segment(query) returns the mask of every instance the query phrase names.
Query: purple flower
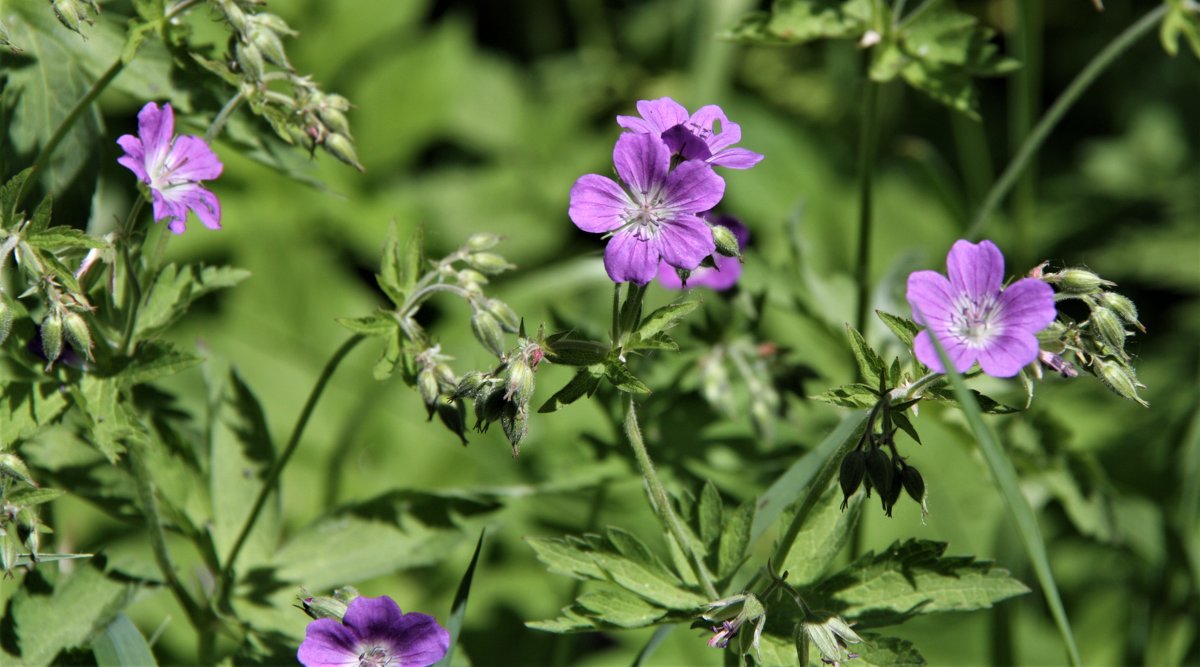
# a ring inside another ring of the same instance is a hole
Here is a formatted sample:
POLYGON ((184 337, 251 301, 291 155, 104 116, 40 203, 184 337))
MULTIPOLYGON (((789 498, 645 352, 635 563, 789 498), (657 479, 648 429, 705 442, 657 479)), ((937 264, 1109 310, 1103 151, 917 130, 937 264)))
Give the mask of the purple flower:
POLYGON ((358 597, 351 601, 341 623, 331 618, 321 618, 310 623, 297 654, 298 661, 307 667, 364 666, 401 665, 405 667, 426 667, 440 660, 448 651, 450 640, 449 634, 433 617, 419 613, 403 614, 397 604, 388 595, 376 598, 358 597))
POLYGON ((716 249, 711 230, 697 214, 710 209, 719 202, 724 192, 724 181, 703 161, 687 161, 670 170, 671 157, 666 146, 656 135, 628 133, 619 137, 614 149, 614 161, 617 173, 628 188, 628 192, 610 178, 588 173, 577 180, 570 193, 569 217, 581 230, 596 233, 607 232, 612 236, 605 251, 605 269, 614 282, 633 282, 644 285, 656 276, 661 261, 678 268, 693 270, 716 249))
POLYGON ((181 235, 185 230, 188 211, 192 210, 207 228, 220 229, 221 204, 215 194, 201 187, 200 181, 213 179, 221 174, 223 167, 212 150, 202 138, 190 135, 174 137, 174 116, 171 104, 164 104, 161 110, 154 102, 146 104, 138 114, 139 128, 138 136, 122 135, 117 142, 127 153, 117 161, 129 169, 141 180, 149 185, 152 193, 154 217, 156 221, 166 220, 171 231, 181 235))
POLYGON ((1050 324, 1056 317, 1053 288, 1039 279, 1024 278, 1002 289, 1004 277, 1004 257, 992 242, 985 240, 976 245, 961 239, 952 246, 947 258, 948 279, 935 271, 920 271, 910 274, 907 285, 907 299, 912 306, 914 319, 928 329, 919 333, 914 342, 914 353, 919 361, 935 371, 943 372, 944 368, 930 337, 930 332, 934 333, 959 372, 966 372, 977 360, 984 373, 997 377, 1011 377, 1038 357, 1039 347, 1035 334, 1050 324))
MULTIPOLYGON (((704 267, 699 268, 688 277, 687 287, 705 287, 718 291, 728 290, 736 283, 742 272, 742 263, 739 258, 713 254, 716 268, 704 267)), ((704 216, 712 223, 731 229, 738 241, 740 247, 744 248, 749 240, 749 231, 737 218, 725 215, 717 216, 704 216)), ((659 267, 658 280, 667 289, 682 289, 684 286, 674 268, 664 262, 659 267)))
POLYGON ((652 134, 663 139, 673 154, 678 154, 686 160, 701 160, 711 164, 736 169, 749 169, 763 159, 762 155, 743 148, 729 148, 741 139, 740 125, 729 121, 720 107, 715 105, 704 106, 689 117, 686 108, 666 96, 657 100, 641 100, 636 105, 641 116, 617 116, 617 122, 620 126, 638 133, 652 134))

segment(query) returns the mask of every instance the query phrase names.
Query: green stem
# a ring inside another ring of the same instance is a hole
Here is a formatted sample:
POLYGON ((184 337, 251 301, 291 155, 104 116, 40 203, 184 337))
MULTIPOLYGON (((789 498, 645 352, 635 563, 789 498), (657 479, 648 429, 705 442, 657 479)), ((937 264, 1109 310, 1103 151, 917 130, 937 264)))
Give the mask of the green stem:
POLYGON ((857 287, 857 307, 855 321, 855 328, 862 333, 866 327, 870 290, 870 278, 869 274, 872 219, 872 168, 878 131, 877 116, 877 104, 879 84, 867 79, 864 95, 858 174, 860 184, 858 244, 857 261, 855 271, 855 279, 857 287))
POLYGON ((204 137, 206 142, 212 143, 220 133, 229 117, 244 99, 243 91, 239 90, 222 108, 207 130, 204 137))
MULTIPOLYGON (((1019 0, 1016 4, 1018 28, 1014 34, 1015 50, 1023 66, 1015 73, 1015 93, 1010 100, 1012 150, 1020 149, 1018 144, 1029 136, 1036 109, 1040 108, 1041 36, 1041 0, 1019 0)), ((1036 156, 1033 156, 1016 183, 1014 207, 1014 250, 1013 265, 1024 266, 1032 260, 1031 236, 1035 199, 1036 156)))
POLYGON ((1053 129, 1069 109, 1109 65, 1140 39, 1151 32, 1166 14, 1169 8, 1168 3, 1163 3, 1125 30, 1089 62, 1054 103, 1034 128, 1000 177, 992 187, 968 229, 967 237, 978 238, 982 233, 991 215, 1053 129))
POLYGON ((720 597, 705 566, 695 551, 693 543, 674 512, 668 495, 656 472, 642 436, 637 418, 632 395, 628 395, 626 402, 624 428, 649 491, 654 509, 680 548, 687 556, 696 576, 707 594, 714 600, 720 597))
POLYGON ((361 334, 355 334, 339 347, 326 364, 316 382, 299 416, 284 450, 275 461, 265 477, 264 482, 228 555, 218 580, 218 600, 222 606, 226 606, 232 586, 233 575, 237 559, 249 535, 253 529, 269 496, 272 492, 283 470, 298 447, 302 435, 319 399, 333 374, 344 359, 365 337, 361 334))
POLYGON ((130 352, 138 314, 141 306, 142 294, 138 274, 138 268, 135 264, 132 248, 135 244, 134 225, 145 203, 145 199, 139 195, 126 220, 121 233, 120 241, 122 260, 125 266, 127 291, 127 314, 119 350, 122 356, 127 356, 130 352))

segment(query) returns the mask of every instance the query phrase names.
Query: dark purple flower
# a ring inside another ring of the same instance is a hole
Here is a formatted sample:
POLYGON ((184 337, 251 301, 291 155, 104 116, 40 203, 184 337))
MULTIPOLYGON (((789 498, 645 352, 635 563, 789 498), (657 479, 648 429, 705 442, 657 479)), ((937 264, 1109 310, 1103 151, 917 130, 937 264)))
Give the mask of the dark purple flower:
POLYGON ((448 651, 450 639, 449 634, 433 617, 419 613, 403 614, 397 604, 388 595, 376 598, 358 597, 351 601, 341 623, 331 618, 323 618, 313 621, 307 626, 306 635, 297 652, 298 661, 307 667, 375 666, 392 665, 407 667, 426 667, 440 660, 448 651))
POLYGON ((641 100, 636 105, 641 116, 617 116, 617 122, 620 126, 638 133, 645 133, 660 137, 665 141, 673 154, 677 154, 688 160, 701 160, 711 164, 736 169, 748 169, 763 159, 762 155, 743 148, 729 148, 741 139, 740 125, 729 121, 721 108, 715 105, 704 106, 690 116, 685 108, 670 98, 664 97, 657 100, 641 100))
POLYGON ((139 128, 138 136, 122 135, 117 142, 127 153, 117 161, 132 171, 141 180, 149 185, 152 193, 154 217, 156 221, 166 220, 171 231, 179 235, 185 231, 188 211, 192 210, 207 228, 220 229, 221 208, 217 196, 201 186, 201 181, 214 179, 221 174, 223 167, 212 150, 202 138, 190 135, 174 137, 174 114, 169 103, 160 108, 152 102, 146 104, 138 114, 139 128))
MULTIPOLYGON (((701 267, 692 272, 687 281, 687 287, 705 287, 718 291, 728 290, 736 283, 742 272, 742 264, 741 259, 714 253, 715 268, 701 267)), ((730 229, 738 241, 739 247, 744 248, 749 240, 749 231, 737 218, 725 215, 717 216, 703 216, 713 223, 730 229)), ((658 280, 667 289, 682 289, 684 286, 675 269, 664 261, 659 267, 658 280)))
POLYGON ((1039 347, 1035 334, 1050 324, 1056 317, 1053 288, 1039 279, 1023 278, 1003 289, 1004 257, 992 242, 984 240, 976 245, 961 239, 954 244, 947 257, 948 278, 929 270, 911 273, 907 283, 907 298, 912 307, 916 322, 927 327, 914 340, 914 353, 919 361, 935 371, 943 372, 944 368, 930 337, 930 332, 934 333, 959 372, 966 372, 977 360, 984 373, 997 377, 1011 377, 1038 357, 1039 347))
POLYGON ((648 134, 627 133, 618 138, 614 150, 616 172, 628 188, 628 192, 610 178, 589 173, 578 179, 571 190, 569 217, 583 231, 612 235, 604 254, 605 269, 614 282, 633 282, 644 285, 656 276, 661 261, 678 268, 693 270, 716 249, 711 230, 697 214, 710 209, 719 202, 724 192, 724 181, 704 162, 687 160, 671 171, 669 150, 659 138, 648 134))

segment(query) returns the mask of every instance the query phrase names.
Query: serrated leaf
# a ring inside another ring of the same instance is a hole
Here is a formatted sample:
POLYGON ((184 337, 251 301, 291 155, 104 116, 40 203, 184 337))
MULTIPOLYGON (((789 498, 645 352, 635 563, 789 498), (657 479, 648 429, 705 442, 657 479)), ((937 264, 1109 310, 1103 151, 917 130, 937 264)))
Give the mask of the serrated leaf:
POLYGON ((681 320, 693 311, 700 305, 700 301, 685 301, 679 303, 671 304, 661 307, 644 317, 634 334, 633 344, 637 345, 637 341, 643 341, 651 339, 660 333, 668 330, 679 324, 681 320))
POLYGON ((585 395, 591 396, 598 387, 600 380, 604 375, 603 366, 592 366, 578 371, 569 382, 547 400, 539 409, 538 413, 548 413, 556 411, 560 407, 572 403, 585 395))
POLYGON ((861 375, 865 384, 872 387, 878 387, 881 377, 886 373, 886 365, 882 359, 866 342, 862 334, 852 327, 848 325, 846 328, 851 347, 861 375))
MULTIPOLYGON (((982 411, 987 414, 1012 414, 1021 412, 1021 409, 1003 404, 975 390, 969 391, 982 411)), ((929 389, 925 394, 926 398, 955 405, 960 405, 952 389, 944 385, 929 389)))
POLYGON ((610 346, 592 341, 569 339, 562 336, 552 336, 547 340, 546 353, 552 363, 574 366, 590 366, 604 362, 611 352, 610 346))
POLYGON ((168 327, 185 313, 194 302, 201 297, 217 290, 235 286, 250 276, 250 272, 232 267, 216 267, 197 265, 185 265, 181 267, 171 263, 161 269, 147 290, 143 305, 139 313, 135 333, 135 340, 142 340, 153 337, 168 327))
POLYGON ((608 359, 605 365, 605 376, 614 387, 623 392, 646 394, 651 393, 651 389, 632 373, 623 362, 615 359, 608 359))
POLYGON ((128 439, 139 439, 145 437, 145 431, 129 408, 121 399, 121 387, 115 379, 86 376, 80 381, 79 388, 75 395, 86 417, 86 424, 90 435, 89 442, 98 448, 110 462, 115 462, 126 449, 124 441, 128 439))
POLYGON ((52 197, 46 196, 38 206, 28 224, 25 228, 25 235, 30 235, 35 234, 44 230, 48 227, 52 214, 52 197))
POLYGON ((703 596, 683 588, 682 583, 677 577, 664 575, 665 567, 660 564, 656 566, 634 561, 605 551, 592 552, 592 557, 607 577, 620 586, 648 600, 669 609, 692 612, 708 602, 703 596))
POLYGON ((876 310, 877 317, 893 332, 905 347, 911 349, 915 338, 920 329, 914 322, 906 318, 890 314, 883 311, 876 310))
POLYGON ((638 628, 652 625, 667 614, 666 610, 646 602, 642 598, 617 588, 606 587, 586 592, 577 599, 577 605, 607 624, 625 628, 638 628))
POLYGON ((538 559, 545 564, 550 572, 585 579, 603 580, 604 576, 597 564, 579 544, 556 538, 528 538, 524 539, 534 550, 538 559))
POLYGON ((106 243, 79 230, 63 226, 58 226, 25 236, 25 241, 32 247, 49 250, 56 250, 72 248, 97 249, 106 247, 106 243))
POLYGON ((924 658, 912 643, 907 640, 894 637, 887 637, 866 633, 859 635, 863 638, 863 643, 853 645, 853 650, 859 657, 854 659, 853 664, 857 665, 877 667, 919 667, 927 664, 924 658))
POLYGON ((893 424, 897 426, 919 444, 923 444, 920 439, 919 435, 915 428, 907 416, 902 412, 892 412, 891 417, 893 424))
POLYGON ((395 330, 398 326, 397 321, 390 312, 378 312, 371 315, 354 318, 337 318, 338 324, 353 332, 368 335, 383 335, 395 330))
POLYGON ((871 15, 870 0, 775 0, 769 14, 754 12, 743 18, 741 22, 729 31, 725 36, 743 41, 798 44, 821 39, 857 39, 866 31, 871 15))
POLYGON ((562 610, 563 615, 558 618, 549 620, 527 622, 526 626, 532 629, 561 634, 577 632, 592 631, 598 627, 594 620, 584 615, 571 606, 562 610))
POLYGON ((183 371, 197 366, 204 362, 203 358, 177 349, 172 344, 162 343, 148 343, 140 346, 128 365, 115 375, 113 379, 125 388, 177 374, 183 371))
POLYGON ((28 507, 52 501, 65 494, 65 490, 46 488, 24 488, 17 491, 9 493, 6 500, 10 504, 17 507, 28 507))
POLYGON ((880 553, 868 552, 841 571, 818 585, 814 592, 839 614, 847 618, 870 619, 874 626, 897 622, 914 613, 923 614, 950 611, 963 611, 989 608, 996 602, 1029 592, 1026 586, 1012 577, 1007 570, 996 567, 989 561, 977 561, 970 557, 943 557, 947 544, 920 540, 908 540, 891 546, 880 553))
POLYGON ((394 220, 388 230, 378 283, 398 306, 402 304, 423 270, 423 227, 419 225, 414 229, 406 244, 401 243, 397 224, 394 220))
POLYGON ((711 480, 706 480, 696 507, 696 517, 699 537, 707 553, 712 553, 712 548, 722 533, 723 513, 723 504, 718 490, 711 480))
POLYGON ((661 332, 647 339, 643 339, 637 337, 626 345, 626 349, 631 350, 656 350, 677 351, 680 349, 678 343, 667 334, 661 332))
POLYGON ((873 406, 880 400, 876 390, 864 384, 855 383, 829 389, 813 398, 829 404, 852 408, 867 408, 873 406))
POLYGON ((15 212, 13 208, 18 205, 16 199, 23 187, 24 183, 32 174, 32 167, 27 167, 16 174, 0 187, 0 227, 7 228, 18 220, 10 220, 10 215, 15 212))
POLYGON ((29 438, 56 421, 68 405, 68 399, 56 383, 39 384, 15 382, 6 382, 0 398, 0 450, 6 450, 11 443, 29 438))
POLYGON ((856 494, 848 499, 847 510, 840 508, 841 494, 840 488, 835 480, 825 491, 805 519, 800 531, 783 562, 775 564, 781 572, 788 571, 788 584, 800 587, 812 584, 828 571, 849 537, 860 513, 862 494, 856 494))
POLYGON ((721 579, 725 579, 731 576, 742 563, 751 541, 751 530, 755 508, 755 501, 751 500, 744 503, 731 513, 725 521, 719 541, 717 552, 716 574, 721 579))
POLYGON ((124 613, 120 613, 91 644, 97 667, 155 667, 157 663, 145 639, 137 628, 124 613))
POLYGON ((22 665, 47 665, 63 650, 80 647, 93 634, 110 623, 131 598, 133 586, 107 577, 93 565, 76 568, 71 574, 60 579, 49 594, 34 593, 31 587, 19 587, 11 600, 11 614, 21 652, 22 665), (63 609, 69 609, 72 613, 64 614, 63 609))

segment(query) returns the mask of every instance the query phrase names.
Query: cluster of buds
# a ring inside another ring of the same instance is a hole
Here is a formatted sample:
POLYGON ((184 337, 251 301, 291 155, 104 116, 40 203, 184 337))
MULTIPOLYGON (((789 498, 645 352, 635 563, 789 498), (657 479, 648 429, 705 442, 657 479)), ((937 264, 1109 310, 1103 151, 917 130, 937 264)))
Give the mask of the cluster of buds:
POLYGON ((100 9, 95 0, 51 0, 51 5, 56 17, 62 25, 75 32, 82 35, 80 28, 82 23, 90 25, 94 24, 93 14, 99 14, 100 9))
POLYGON ((543 333, 540 329, 535 339, 526 338, 522 330, 516 348, 502 356, 500 364, 490 372, 471 371, 462 377, 452 398, 459 402, 470 397, 474 405, 475 431, 486 432, 492 423, 499 421, 511 446, 514 458, 519 455, 519 446, 528 431, 529 403, 534 393, 536 370, 546 353, 543 333))
POLYGON ((878 492, 883 510, 887 516, 891 517, 894 506, 904 491, 921 506, 922 517, 927 516, 926 493, 924 481, 918 470, 899 455, 895 443, 895 436, 900 427, 894 422, 906 419, 901 412, 913 403, 891 405, 886 395, 871 412, 864 430, 854 450, 844 456, 840 464, 839 481, 844 497, 841 507, 844 511, 848 507, 849 499, 862 486, 869 498, 873 489, 878 492), (875 422, 880 415, 882 424, 881 431, 875 432, 875 422))
POLYGON ((1145 329, 1139 320, 1136 306, 1130 298, 1109 290, 1116 284, 1082 268, 1067 268, 1055 273, 1041 273, 1042 266, 1034 270, 1038 277, 1056 287, 1056 300, 1080 300, 1089 308, 1089 316, 1080 323, 1063 315, 1038 335, 1041 351, 1039 358, 1043 364, 1069 377, 1077 374, 1072 361, 1099 378, 1114 392, 1144 406, 1149 405, 1138 395, 1138 388, 1145 388, 1137 379, 1132 357, 1125 349, 1127 339, 1136 331, 1145 333, 1145 329))
POLYGON ((39 558, 41 533, 51 532, 38 518, 36 506, 61 495, 59 491, 39 489, 33 480, 25 463, 13 453, 0 453, 0 566, 6 578, 12 577, 14 569, 25 564, 36 564, 39 558))
POLYGON ((273 14, 255 11, 254 5, 263 4, 258 0, 218 0, 215 5, 233 29, 230 41, 230 60, 236 67, 235 76, 240 75, 241 82, 239 95, 247 100, 255 113, 265 116, 285 141, 304 146, 312 151, 319 147, 340 160, 362 171, 363 167, 357 157, 346 114, 350 107, 349 101, 340 95, 324 93, 311 77, 298 75, 290 63, 283 45, 283 38, 297 35, 282 18, 273 14), (290 88, 288 95, 270 87, 275 82, 287 83, 290 88))
POLYGON ((357 590, 352 585, 333 590, 333 596, 312 596, 307 590, 301 589, 301 593, 297 595, 298 607, 314 620, 325 618, 331 618, 341 622, 351 601, 360 596, 357 590))
POLYGON ((699 362, 699 371, 702 395, 711 406, 726 416, 732 416, 745 413, 735 395, 735 384, 744 386, 749 405, 749 413, 757 434, 766 441, 773 440, 775 423, 781 407, 781 400, 771 371, 777 354, 776 346, 768 343, 757 343, 747 338, 738 338, 728 342, 716 345, 699 362))

